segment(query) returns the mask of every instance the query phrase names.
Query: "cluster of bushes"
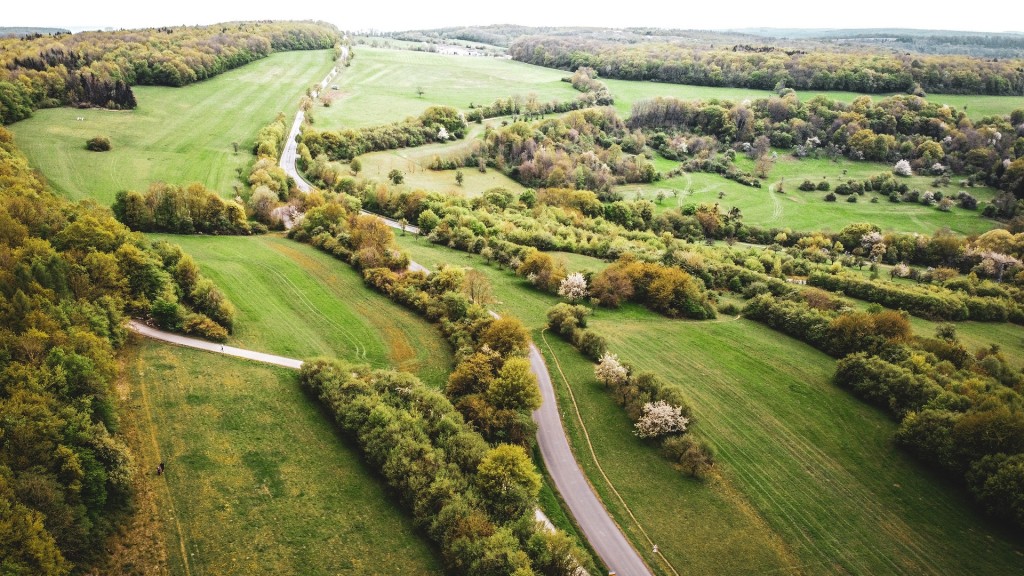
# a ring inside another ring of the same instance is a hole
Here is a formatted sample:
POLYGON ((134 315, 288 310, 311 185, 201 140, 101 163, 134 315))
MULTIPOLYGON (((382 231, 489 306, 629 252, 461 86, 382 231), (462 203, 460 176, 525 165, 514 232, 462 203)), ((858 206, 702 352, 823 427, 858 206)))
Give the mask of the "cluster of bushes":
POLYGON ((428 389, 413 376, 392 371, 375 371, 334 361, 319 360, 304 362, 299 380, 330 412, 340 428, 356 440, 368 462, 380 473, 413 517, 414 523, 438 545, 448 574, 497 574, 573 576, 584 570, 595 574, 594 565, 571 537, 561 531, 549 531, 533 519, 542 480, 523 447, 503 443, 491 448, 441 393, 428 389))
POLYGON ((641 303, 655 311, 670 317, 683 317, 695 319, 712 319, 716 317, 715 309, 701 279, 692 276, 680 268, 636 260, 625 256, 594 276, 590 285, 590 293, 602 306, 615 307, 626 301, 641 303))
POLYGON ((53 195, 15 146, 11 134, 0 127, 0 266, 0 525, 0 572, 49 576, 88 572, 90 564, 101 559, 107 537, 118 529, 118 516, 130 507, 132 477, 137 472, 132 456, 118 435, 117 397, 114 387, 118 369, 116 354, 128 338, 123 324, 127 314, 145 317, 159 311, 163 303, 175 303, 204 322, 214 322, 203 312, 224 313, 221 317, 230 323, 230 308, 211 305, 219 293, 176 248, 163 243, 152 245, 92 204, 71 204, 53 195))
POLYGON ((214 76, 266 56, 276 51, 331 48, 341 38, 337 28, 322 22, 269 22, 265 21, 196 26, 103 32, 84 32, 66 35, 0 39, 0 123, 6 124, 28 117, 34 109, 71 104, 90 105, 116 109, 134 109, 137 103, 130 87, 138 84, 181 86, 214 76))
POLYGON ((607 345, 605 339, 599 335, 587 329, 586 317, 591 312, 586 306, 563 303, 558 303, 547 311, 547 328, 573 345, 585 356, 596 363, 607 351, 607 345))
POLYGON ((835 292, 842 292, 852 297, 880 304, 889 308, 906 310, 913 315, 931 319, 957 321, 968 320, 991 322, 1004 322, 1009 321, 1024 325, 1024 311, 1019 304, 1005 298, 973 296, 937 286, 912 285, 875 281, 850 274, 830 274, 816 271, 808 277, 808 283, 835 292))
POLYGON ((144 195, 135 191, 118 191, 112 209, 116 218, 133 230, 144 232, 166 232, 180 234, 247 235, 254 232, 247 219, 245 208, 233 200, 225 201, 215 192, 196 182, 185 187, 163 183, 153 183, 144 195))
POLYGON ((419 146, 424 144, 464 138, 467 126, 466 120, 461 112, 450 106, 430 106, 419 117, 381 126, 337 131, 317 131, 308 126, 303 129, 300 154, 305 157, 316 158, 322 154, 331 160, 350 160, 359 155, 369 152, 419 146))
POLYGON ((259 158, 271 158, 276 162, 279 157, 284 146, 288 131, 287 121, 283 113, 279 113, 273 122, 261 128, 258 132, 254 141, 252 152, 259 158))
MULTIPOLYGON (((1022 528, 1024 523, 1024 414, 1020 409, 1024 375, 1011 368, 999 352, 983 351, 976 357, 969 354, 960 355, 959 365, 929 352, 902 350, 884 357, 854 354, 839 361, 834 378, 837 384, 886 409, 900 422, 895 442, 932 466, 965 481, 968 491, 988 514, 1022 528)), ((940 347, 959 347, 957 343, 941 342, 940 347)))
MULTIPOLYGON (((606 106, 614 104, 614 99, 604 83, 597 80, 597 74, 594 70, 580 69, 572 77, 562 79, 572 83, 573 87, 583 93, 573 100, 561 101, 540 102, 534 94, 530 94, 525 97, 516 96, 496 99, 493 103, 485 106, 476 106, 471 103, 465 119, 469 122, 482 122, 483 119, 504 116, 511 116, 513 121, 539 119, 548 114, 562 113, 594 106, 606 106)), ((450 169, 437 167, 432 169, 450 169)))

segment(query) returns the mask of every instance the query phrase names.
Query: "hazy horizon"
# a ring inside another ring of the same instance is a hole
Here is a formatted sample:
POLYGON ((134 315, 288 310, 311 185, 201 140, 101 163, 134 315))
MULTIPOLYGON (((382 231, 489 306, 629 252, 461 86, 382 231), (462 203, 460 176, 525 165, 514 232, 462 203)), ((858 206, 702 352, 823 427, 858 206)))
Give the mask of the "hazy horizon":
POLYGON ((381 8, 377 4, 340 6, 335 2, 312 0, 296 5, 256 0, 241 7, 189 0, 182 0, 172 5, 156 3, 139 12, 138 4, 119 0, 88 4, 59 0, 43 5, 16 5, 6 8, 0 26, 63 28, 71 31, 189 25, 202 25, 241 20, 322 20, 348 31, 393 31, 501 24, 515 24, 527 26, 576 26, 610 28, 647 27, 667 29, 723 30, 748 28, 831 29, 895 28, 994 33, 1022 33, 1006 29, 1008 21, 1019 25, 1004 8, 1005 4, 989 0, 972 3, 970 11, 926 10, 915 4, 865 0, 855 5, 857 9, 841 12, 821 10, 821 4, 803 1, 789 2, 783 9, 753 0, 734 0, 725 11, 717 5, 700 5, 671 9, 658 6, 647 10, 602 11, 582 2, 551 3, 538 0, 522 0, 512 5, 488 5, 466 0, 456 0, 442 5, 396 0, 381 8))

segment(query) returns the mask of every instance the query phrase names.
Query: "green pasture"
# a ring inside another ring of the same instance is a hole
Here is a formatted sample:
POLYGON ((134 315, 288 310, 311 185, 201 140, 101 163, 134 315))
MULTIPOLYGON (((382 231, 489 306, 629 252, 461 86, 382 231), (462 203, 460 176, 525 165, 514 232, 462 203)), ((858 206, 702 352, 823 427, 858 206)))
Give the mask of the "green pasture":
MULTIPOLYGON (((557 358, 570 381, 602 466, 649 535, 680 573, 762 573, 1013 574, 1020 570, 1024 545, 1018 537, 999 532, 977 513, 961 489, 938 478, 891 445, 895 424, 885 415, 830 383, 835 361, 820 352, 751 321, 726 316, 710 322, 671 321, 634 305, 617 311, 597 310, 589 326, 608 339, 611 350, 638 369, 651 371, 682 388, 694 408, 697 435, 711 443, 717 455, 720 479, 704 484, 680 476, 648 446, 634 437, 623 413, 593 379, 591 363, 549 334, 552 352, 544 348, 555 382, 561 382, 553 361, 557 358)), ((494 307, 524 320, 539 343, 545 310, 558 299, 534 290, 519 279, 478 258, 408 237, 399 241, 415 261, 432 268, 442 261, 480 269, 491 279, 498 302, 494 307)), ((578 458, 612 512, 651 564, 659 562, 646 552, 648 543, 609 492, 591 462, 562 387, 560 406, 578 458)), ((596 260, 579 256, 569 270, 600 267, 596 260)))
MULTIPOLYGON (((997 191, 984 185, 962 189, 979 199, 979 209, 967 210, 955 206, 948 212, 942 212, 935 206, 926 206, 916 203, 891 203, 888 198, 874 192, 867 192, 854 203, 849 203, 846 196, 838 195, 836 202, 824 202, 827 192, 803 192, 797 188, 805 179, 816 183, 824 179, 834 188, 839 184, 851 179, 861 181, 877 174, 891 171, 891 166, 882 163, 808 158, 798 159, 788 154, 780 154, 760 189, 748 187, 716 174, 702 173, 689 173, 648 184, 623 185, 615 188, 627 199, 645 198, 655 202, 658 211, 687 204, 718 203, 725 211, 735 206, 740 208, 745 224, 805 231, 818 230, 838 231, 850 223, 869 222, 879 225, 884 231, 931 234, 943 226, 962 234, 978 234, 994 228, 996 223, 980 216, 982 207, 997 195, 997 191), (665 195, 662 202, 656 200, 660 191, 665 195), (783 193, 776 192, 781 183, 783 193), (878 203, 872 203, 871 198, 878 198, 878 203)), ((933 176, 912 176, 903 180, 912 188, 922 191, 941 191, 944 195, 954 197, 961 189, 953 178, 953 184, 939 188, 932 186, 933 176)), ((737 155, 736 164, 741 170, 753 172, 753 162, 742 155, 737 155)))
POLYGON ((339 90, 325 90, 323 97, 332 100, 331 107, 324 107, 321 100, 312 110, 317 129, 359 128, 395 122, 420 114, 430 105, 449 105, 465 111, 471 105, 487 105, 498 99, 535 94, 541 102, 573 100, 579 93, 560 79, 568 73, 499 58, 443 55, 434 53, 374 48, 360 45, 355 47, 351 66, 343 68, 334 82, 339 90))
POLYGON ((366 468, 354 444, 337 434, 333 424, 300 388, 295 371, 149 341, 139 341, 129 352, 125 372, 128 383, 126 415, 138 430, 139 444, 135 460, 154 498, 154 513, 165 542, 167 572, 155 572, 156 566, 133 567, 148 574, 202 575, 301 574, 305 575, 368 574, 439 574, 440 560, 398 507, 395 495, 388 492, 382 481, 366 468), (153 472, 160 461, 166 463, 165 475, 157 476, 153 472))
MULTIPOLYGON (((736 102, 774 97, 776 92, 771 91, 742 88, 715 87, 621 80, 601 78, 608 86, 615 100, 615 107, 623 117, 629 117, 634 102, 645 99, 657 97, 672 97, 688 100, 703 100, 716 99, 736 102)), ((1014 110, 1024 107, 1024 98, 1017 96, 998 96, 933 94, 926 97, 929 101, 947 105, 951 107, 964 110, 972 120, 976 121, 986 116, 997 115, 1008 115, 1014 110)), ((798 91, 797 94, 801 101, 806 101, 819 96, 848 103, 865 94, 837 91, 798 91)), ((873 94, 868 96, 877 101, 894 94, 873 94)))
POLYGON ((432 170, 428 167, 436 156, 444 158, 469 153, 474 141, 483 135, 486 125, 498 126, 499 120, 491 119, 482 124, 472 124, 465 138, 458 141, 370 153, 359 156, 362 169, 359 176, 385 182, 391 170, 396 169, 403 173, 403 184, 410 189, 420 189, 430 192, 437 192, 456 197, 472 197, 481 195, 487 190, 497 187, 504 188, 518 194, 525 190, 523 186, 498 170, 488 168, 483 172, 471 167, 462 168, 463 182, 460 186, 456 179, 456 170, 432 170))
POLYGON ((129 189, 145 191, 154 180, 181 185, 198 181, 227 197, 234 197, 234 186, 242 183, 238 176, 253 162, 251 148, 256 132, 283 111, 288 117, 288 127, 307 86, 320 80, 333 67, 332 51, 298 51, 276 54, 205 81, 179 88, 141 86, 133 88, 139 105, 135 111, 59 108, 36 111, 33 117, 10 126, 21 149, 49 181, 55 192, 73 200, 90 198, 109 206, 118 190, 129 189), (86 151, 85 140, 97 135, 109 136, 114 149, 103 153, 86 151), (240 145, 236 155, 234 142, 240 145))
POLYGON ((229 345, 295 358, 326 356, 367 363, 378 368, 392 367, 413 373, 434 387, 443 385, 452 366, 452 353, 438 330, 422 318, 365 287, 359 274, 348 265, 310 246, 272 235, 252 237, 152 236, 178 244, 195 259, 204 274, 216 282, 238 309, 234 332, 229 340, 229 345))

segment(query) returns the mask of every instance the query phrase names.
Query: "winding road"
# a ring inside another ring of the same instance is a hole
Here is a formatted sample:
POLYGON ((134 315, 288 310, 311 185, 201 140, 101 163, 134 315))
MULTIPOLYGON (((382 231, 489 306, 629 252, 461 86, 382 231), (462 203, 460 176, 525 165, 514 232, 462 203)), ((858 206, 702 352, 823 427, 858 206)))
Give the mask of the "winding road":
MULTIPOLYGON (((652 576, 650 570, 608 513, 576 461, 567 439, 559 413, 553 385, 545 362, 537 347, 531 343, 528 354, 531 368, 538 381, 542 397, 542 405, 532 416, 538 426, 537 439, 545 465, 557 489, 592 548, 609 569, 618 576, 652 576)), ((178 344, 299 369, 301 361, 248 351, 161 332, 134 322, 129 327, 146 336, 178 344)), ((298 174, 295 166, 297 139, 305 114, 300 110, 297 114, 280 159, 280 165, 294 180, 299 191, 308 192, 314 188, 298 174)), ((382 219, 390 227, 407 231, 417 235, 421 232, 416 226, 406 225, 373 213, 361 211, 382 219)), ((410 262, 409 269, 429 273, 426 268, 415 262, 410 262)))

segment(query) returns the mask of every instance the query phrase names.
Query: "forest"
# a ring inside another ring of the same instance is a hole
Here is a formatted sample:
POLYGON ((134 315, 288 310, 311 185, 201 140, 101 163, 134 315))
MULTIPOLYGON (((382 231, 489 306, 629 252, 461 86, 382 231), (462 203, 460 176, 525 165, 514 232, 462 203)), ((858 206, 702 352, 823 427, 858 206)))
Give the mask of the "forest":
POLYGON ((340 40, 339 31, 332 25, 320 22, 246 22, 197 27, 167 27, 139 30, 42 35, 19 38, 0 38, 0 123, 7 124, 30 116, 34 109, 67 105, 103 107, 113 109, 134 109, 137 104, 130 86, 139 85, 181 86, 205 79, 264 57, 276 51, 330 49, 340 40))
POLYGON ((0 127, 0 320, 0 430, 4 430, 0 451, 0 550, 5 574, 66 574, 75 565, 95 560, 103 550, 102 542, 117 526, 117 519, 130 505, 132 475, 137 474, 132 455, 117 435, 119 418, 112 385, 117 375, 117 353, 127 340, 124 320, 129 316, 151 320, 162 328, 223 340, 232 328, 234 309, 218 289, 178 247, 164 242, 153 243, 114 220, 107 209, 91 204, 73 205, 53 195, 15 146, 10 133, 0 127))

